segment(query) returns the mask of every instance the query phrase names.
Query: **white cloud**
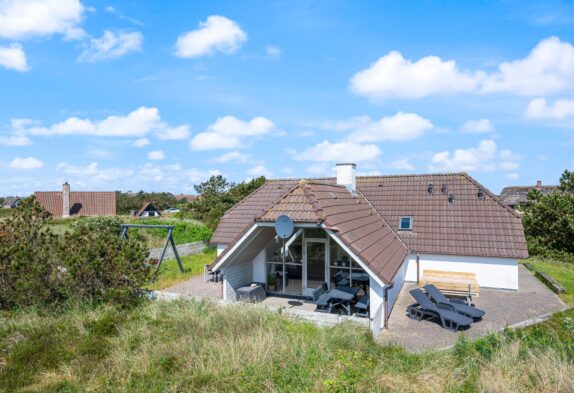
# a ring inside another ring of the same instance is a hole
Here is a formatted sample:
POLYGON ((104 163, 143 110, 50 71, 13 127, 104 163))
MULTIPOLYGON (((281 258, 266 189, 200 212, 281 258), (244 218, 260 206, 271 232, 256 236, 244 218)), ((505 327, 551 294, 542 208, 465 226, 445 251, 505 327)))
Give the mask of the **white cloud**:
POLYGON ((246 33, 242 31, 237 23, 223 16, 213 15, 208 17, 206 21, 200 23, 200 28, 183 34, 178 37, 176 44, 176 55, 180 57, 187 58, 195 57, 212 54, 216 52, 220 52, 229 54, 237 52, 247 39, 246 33))
POLYGON ((32 141, 27 136, 17 135, 1 136, 0 134, 0 145, 9 146, 24 146, 31 145, 32 141))
POLYGON ((266 51, 266 55, 268 58, 275 59, 279 59, 282 55, 282 49, 278 47, 274 46, 267 46, 265 50, 266 51))
POLYGON ((245 163, 250 160, 250 155, 246 154, 243 154, 238 151, 233 151, 228 153, 227 153, 216 158, 214 162, 221 163, 226 163, 230 162, 245 163))
POLYGON ((440 171, 480 171, 491 172, 499 169, 507 171, 516 169, 520 166, 516 162, 520 157, 507 149, 498 152, 498 148, 496 144, 493 140, 482 140, 476 148, 462 149, 456 149, 452 154, 447 151, 441 152, 434 154, 428 169, 440 171))
POLYGON ((24 170, 31 170, 38 169, 43 167, 43 162, 33 157, 21 158, 17 157, 9 163, 9 167, 13 169, 24 170))
POLYGON ((161 160, 165 159, 165 153, 161 150, 153 150, 155 151, 150 151, 147 156, 149 160, 161 160))
POLYGON ((7 46, 0 46, 0 66, 4 67, 8 69, 12 69, 21 72, 25 72, 29 70, 26 55, 21 45, 16 43, 12 43, 7 46))
POLYGON ((533 99, 529 104, 526 113, 526 117, 533 119, 553 119, 560 120, 574 115, 574 100, 570 99, 560 99, 549 105, 546 99, 539 98, 537 99, 533 99))
POLYGON ((477 134, 494 132, 495 128, 493 124, 490 119, 484 118, 476 120, 471 120, 464 123, 460 128, 461 131, 465 133, 473 133, 477 134))
POLYGON ((89 119, 81 119, 77 117, 71 117, 63 121, 47 127, 40 126, 28 119, 13 119, 11 126, 13 134, 21 136, 27 135, 32 136, 88 136, 111 137, 142 137, 151 134, 161 139, 186 139, 189 135, 189 126, 185 125, 173 128, 161 120, 158 108, 141 107, 125 116, 110 116, 100 121, 93 121, 89 119))
POLYGON ((393 51, 380 58, 368 68, 359 72, 351 79, 350 88, 354 93, 374 99, 405 98, 420 98, 437 94, 449 94, 473 91, 476 87, 479 79, 478 75, 464 72, 458 69, 454 60, 444 61, 438 56, 427 56, 415 62, 405 59, 398 51, 393 51))
POLYGON ((114 32, 106 30, 101 38, 91 38, 89 45, 79 57, 77 62, 92 63, 118 58, 134 51, 141 51, 143 39, 143 35, 139 32, 123 33, 125 32, 114 32))
POLYGON ((404 159, 399 159, 394 161, 390 163, 389 167, 393 169, 402 170, 414 170, 415 168, 408 158, 402 158, 404 159))
POLYGON ((198 134, 192 139, 190 145, 193 150, 235 149, 242 146, 242 142, 245 138, 262 136, 270 133, 276 130, 276 125, 271 121, 263 117, 256 117, 249 121, 245 121, 232 116, 227 116, 216 119, 216 122, 209 126, 205 131, 198 134))
POLYGON ((380 156, 381 152, 377 145, 371 144, 362 144, 351 142, 344 142, 332 143, 328 141, 324 141, 299 153, 295 154, 295 159, 302 161, 333 162, 345 162, 349 161, 354 162, 363 162, 373 160, 380 156))
POLYGON ((432 123, 428 120, 414 113, 409 113, 397 112, 395 115, 384 117, 378 120, 374 121, 368 116, 353 117, 349 120, 332 124, 332 128, 338 131, 353 131, 348 139, 353 142, 403 141, 415 139, 433 127, 432 123))
POLYGON ((565 90, 574 87, 574 47, 570 43, 561 41, 558 37, 550 37, 539 42, 525 58, 513 61, 501 63, 498 68, 498 72, 488 75, 483 82, 481 91, 485 93, 505 92, 523 95, 541 95, 565 90))
POLYGON ((454 60, 445 61, 436 56, 426 56, 417 61, 406 60, 401 53, 394 51, 380 58, 370 66, 353 76, 350 82, 350 89, 357 94, 376 100, 399 98, 417 99, 434 95, 446 95, 462 93, 475 93, 480 94, 505 93, 530 96, 546 94, 569 90, 574 87, 574 46, 555 37, 550 37, 539 42, 525 58, 499 64, 497 71, 489 73, 483 70, 465 71, 459 69, 454 60))
POLYGON ((85 34, 83 30, 77 26, 82 22, 82 15, 84 11, 84 7, 79 0, 2 0, 0 3, 0 38, 13 39, 21 39, 33 36, 44 36, 58 33, 63 35, 68 39, 75 39, 83 37, 85 34))
POLYGON ((517 173, 508 173, 507 172, 506 177, 511 180, 515 180, 519 178, 519 174, 517 173))
POLYGON ((101 169, 96 161, 86 166, 79 166, 71 165, 65 162, 58 163, 57 169, 69 175, 82 179, 86 182, 90 183, 94 182, 99 183, 105 183, 132 177, 134 175, 134 171, 130 169, 118 168, 109 168, 101 169))
POLYGON ((146 146, 150 144, 150 142, 148 138, 142 138, 135 140, 132 144, 132 146, 140 148, 146 146))
POLYGON ((250 168, 247 172, 248 175, 253 177, 257 177, 264 176, 268 178, 272 176, 272 172, 267 168, 263 165, 257 165, 257 166, 250 168))

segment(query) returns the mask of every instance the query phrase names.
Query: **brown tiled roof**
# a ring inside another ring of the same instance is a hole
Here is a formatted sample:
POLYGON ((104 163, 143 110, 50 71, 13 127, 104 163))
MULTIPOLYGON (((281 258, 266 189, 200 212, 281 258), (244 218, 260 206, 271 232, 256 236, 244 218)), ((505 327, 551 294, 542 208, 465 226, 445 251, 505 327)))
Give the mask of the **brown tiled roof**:
POLYGON ((501 192, 500 199, 502 202, 510 206, 523 205, 527 204, 528 201, 527 196, 528 192, 534 189, 538 190, 544 195, 550 194, 555 191, 559 187, 556 185, 542 185, 540 186, 512 186, 503 188, 501 192))
POLYGON ((144 212, 147 211, 155 211, 159 213, 161 216, 161 214, 155 207, 151 202, 146 202, 139 211, 138 211, 133 215, 140 218, 144 212))
MULTIPOLYGON (((526 241, 520 216, 503 204, 489 191, 465 173, 455 174, 434 174, 390 176, 357 177, 357 188, 413 253, 436 254, 520 258, 527 257, 526 241), (409 216, 413 218, 412 231, 398 231, 400 216, 409 216), (428 193, 429 183, 433 183, 433 194, 428 193), (454 203, 448 203, 449 194, 454 196, 454 203), (480 190, 484 191, 484 198, 480 199, 478 195, 480 190), (446 193, 440 192, 444 183, 447 189, 446 193)), ((228 211, 222 219, 212 238, 211 243, 230 244, 254 223, 256 218, 264 216, 268 210, 299 185, 299 180, 270 180, 248 197, 228 211)), ((330 178, 308 180, 313 183, 334 184, 336 179, 330 178)), ((309 207, 299 207, 301 215, 309 207)), ((348 215, 351 219, 356 214, 349 210, 348 215)))
MULTIPOLYGON (((115 192, 70 192, 70 216, 76 215, 87 216, 105 216, 116 215, 116 197, 115 192)), ((34 195, 43 208, 49 212, 55 217, 63 217, 62 213, 63 205, 61 192, 35 192, 34 195)))
POLYGON ((181 200, 185 199, 189 202, 193 202, 197 197, 197 195, 187 194, 176 194, 175 197, 177 201, 181 201, 181 200))

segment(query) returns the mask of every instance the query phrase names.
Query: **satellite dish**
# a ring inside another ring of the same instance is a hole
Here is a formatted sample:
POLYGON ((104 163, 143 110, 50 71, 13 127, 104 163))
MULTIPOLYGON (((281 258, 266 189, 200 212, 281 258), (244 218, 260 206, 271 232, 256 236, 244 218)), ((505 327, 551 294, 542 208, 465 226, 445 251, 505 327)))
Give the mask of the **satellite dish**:
POLYGON ((293 232, 294 226, 293 221, 289 217, 285 215, 281 215, 276 219, 275 224, 275 229, 278 236, 283 239, 290 237, 293 232))

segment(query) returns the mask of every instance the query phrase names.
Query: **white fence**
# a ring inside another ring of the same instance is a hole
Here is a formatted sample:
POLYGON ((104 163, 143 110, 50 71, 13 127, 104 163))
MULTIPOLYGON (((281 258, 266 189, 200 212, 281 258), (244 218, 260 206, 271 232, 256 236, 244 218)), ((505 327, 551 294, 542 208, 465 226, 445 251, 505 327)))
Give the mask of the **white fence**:
MULTIPOLYGON (((176 246, 178 253, 180 257, 197 254, 201 253, 206 247, 206 243, 200 241, 196 242, 181 244, 176 246)), ((151 249, 150 252, 149 257, 153 259, 158 259, 160 258, 163 247, 161 248, 151 249)), ((164 259, 165 260, 175 259, 175 257, 171 244, 169 244, 164 259)))

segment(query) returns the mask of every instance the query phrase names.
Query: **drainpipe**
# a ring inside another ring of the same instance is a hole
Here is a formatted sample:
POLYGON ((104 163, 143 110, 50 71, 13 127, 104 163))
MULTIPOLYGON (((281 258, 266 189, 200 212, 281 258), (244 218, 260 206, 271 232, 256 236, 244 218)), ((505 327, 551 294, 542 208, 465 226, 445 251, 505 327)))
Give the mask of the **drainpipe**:
POLYGON ((417 275, 417 284, 420 284, 420 257, 418 253, 417 253, 416 257, 417 275))
POLYGON ((389 315, 388 298, 388 290, 392 288, 392 284, 391 286, 385 286, 383 294, 383 306, 384 324, 384 328, 388 330, 388 319, 389 315))

